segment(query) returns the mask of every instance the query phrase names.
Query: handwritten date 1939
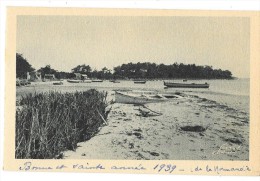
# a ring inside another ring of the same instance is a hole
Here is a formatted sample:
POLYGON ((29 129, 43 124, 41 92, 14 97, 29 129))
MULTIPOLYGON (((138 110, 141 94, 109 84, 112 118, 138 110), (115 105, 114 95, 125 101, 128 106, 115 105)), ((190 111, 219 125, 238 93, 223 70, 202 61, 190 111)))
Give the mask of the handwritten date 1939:
POLYGON ((176 165, 168 164, 157 164, 153 169, 158 171, 159 172, 163 171, 168 173, 172 173, 176 168, 176 165))

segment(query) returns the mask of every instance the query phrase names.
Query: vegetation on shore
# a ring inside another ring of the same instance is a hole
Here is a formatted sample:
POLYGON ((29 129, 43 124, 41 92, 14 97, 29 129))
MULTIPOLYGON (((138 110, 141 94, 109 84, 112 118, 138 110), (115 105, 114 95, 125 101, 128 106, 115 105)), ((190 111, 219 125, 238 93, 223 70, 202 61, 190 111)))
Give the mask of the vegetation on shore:
MULTIPOLYGON (((85 64, 76 66, 77 67, 72 68, 71 72, 62 72, 52 69, 50 65, 45 66, 36 71, 40 72, 42 77, 46 74, 54 74, 57 79, 68 79, 77 76, 73 73, 79 73, 84 74, 91 78, 104 79, 174 79, 178 78, 191 79, 233 79, 232 74, 229 70, 213 69, 213 66, 200 66, 193 64, 174 63, 170 65, 161 64, 157 64, 148 62, 143 63, 137 62, 139 63, 133 63, 123 64, 119 66, 115 67, 113 71, 105 67, 100 71, 96 70, 92 70, 90 66, 85 64)), ((33 70, 32 66, 28 63, 26 59, 22 60, 21 61, 22 55, 17 53, 16 57, 17 65, 16 69, 17 73, 17 77, 21 77, 26 75, 26 72, 29 72, 33 70)))
POLYGON ((107 103, 106 101, 107 93, 93 90, 83 92, 67 93, 52 92, 28 94, 17 101, 16 118, 15 152, 15 157, 19 159, 47 159, 56 158, 63 150, 75 150, 78 142, 90 139, 99 129, 103 125, 109 111, 106 112, 107 103))
POLYGON ((123 64, 114 68, 114 76, 119 77, 137 78, 158 79, 172 79, 177 78, 200 79, 232 79, 232 74, 230 71, 226 70, 217 69, 213 69, 212 66, 198 66, 194 64, 190 64, 184 65, 186 64, 180 63, 181 64, 175 63, 170 65, 158 64, 146 62, 147 63, 133 63, 123 64))

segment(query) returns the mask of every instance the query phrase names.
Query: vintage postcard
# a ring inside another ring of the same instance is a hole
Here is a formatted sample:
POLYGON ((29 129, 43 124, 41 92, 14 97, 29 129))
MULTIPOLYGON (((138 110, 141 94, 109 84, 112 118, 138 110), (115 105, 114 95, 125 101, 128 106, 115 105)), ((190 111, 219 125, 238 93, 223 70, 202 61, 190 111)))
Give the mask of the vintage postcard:
POLYGON ((146 173, 157 174, 232 175, 260 175, 260 109, 260 83, 259 45, 260 19, 258 11, 215 11, 119 9, 51 8, 42 8, 8 7, 7 12, 6 51, 5 120, 4 169, 17 171, 80 172, 146 173))

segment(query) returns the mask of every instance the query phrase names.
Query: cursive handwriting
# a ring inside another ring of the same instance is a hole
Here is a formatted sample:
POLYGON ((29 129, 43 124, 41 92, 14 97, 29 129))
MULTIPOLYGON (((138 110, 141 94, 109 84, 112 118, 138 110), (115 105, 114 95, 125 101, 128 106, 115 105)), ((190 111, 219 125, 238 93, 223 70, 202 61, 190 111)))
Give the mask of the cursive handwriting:
POLYGON ((230 167, 226 168, 228 167, 214 166, 212 169, 211 167, 207 165, 206 167, 206 171, 209 172, 217 172, 215 173, 220 174, 220 172, 244 172, 251 171, 251 170, 248 166, 236 167, 230 167))
POLYGON ((138 170, 136 171, 141 170, 146 170, 145 166, 144 168, 140 163, 138 166, 112 166, 111 169, 114 170, 138 170))
POLYGON ((250 172, 251 170, 249 166, 234 167, 230 167, 216 166, 211 166, 207 165, 206 167, 200 167, 198 166, 191 170, 191 172, 198 172, 202 171, 203 173, 203 171, 210 172, 214 172, 218 174, 220 174, 222 172, 250 172))
POLYGON ((213 155, 226 154, 232 154, 236 153, 236 152, 241 150, 241 146, 239 145, 232 145, 224 144, 222 145, 221 145, 219 149, 217 151, 213 151, 212 153, 213 155))
POLYGON ((29 171, 30 170, 38 171, 41 170, 53 170, 53 167, 47 166, 46 167, 42 166, 33 166, 31 162, 25 162, 23 166, 19 167, 19 170, 29 171))
MULTIPOLYGON (((40 166, 35 165, 31 162, 27 161, 23 165, 19 167, 19 170, 24 171, 44 171, 59 170, 63 170, 66 168, 70 168, 80 170, 105 170, 106 168, 104 165, 100 164, 92 164, 88 163, 82 164, 74 164, 69 166, 63 164, 52 167, 53 166, 40 166)), ((202 167, 201 166, 197 166, 190 170, 192 172, 202 172, 215 173, 220 174, 224 172, 250 172, 251 168, 247 165, 234 167, 226 167, 218 165, 210 166, 211 165, 207 165, 202 167)), ((159 173, 174 173, 177 168, 177 165, 173 164, 157 164, 152 167, 153 171, 155 171, 159 173)), ((147 170, 147 168, 141 164, 132 166, 124 165, 125 166, 114 165, 108 168, 108 169, 113 170, 129 170, 140 171, 147 170)), ((184 169, 178 167, 179 172, 180 171, 184 171, 184 169)))
POLYGON ((86 163, 86 165, 79 164, 75 164, 73 165, 73 169, 77 169, 90 170, 103 170, 106 168, 104 166, 100 164, 93 166, 89 165, 89 163, 86 163))

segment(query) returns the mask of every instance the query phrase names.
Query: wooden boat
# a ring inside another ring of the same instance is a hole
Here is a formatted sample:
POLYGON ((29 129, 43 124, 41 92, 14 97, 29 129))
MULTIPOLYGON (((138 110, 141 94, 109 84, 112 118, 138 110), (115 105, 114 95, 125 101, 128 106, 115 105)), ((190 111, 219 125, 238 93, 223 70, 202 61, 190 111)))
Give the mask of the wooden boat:
POLYGON ((103 80, 97 79, 93 79, 92 82, 103 82, 103 80))
POLYGON ((67 82, 72 83, 78 83, 82 81, 80 80, 68 79, 67 82))
POLYGON ((61 81, 59 82, 53 82, 53 85, 63 85, 63 82, 61 81))
POLYGON ((158 102, 162 102, 167 100, 167 98, 161 95, 157 94, 139 94, 132 92, 124 92, 116 91, 115 94, 115 102, 119 103, 132 104, 142 104, 158 102))
POLYGON ((168 82, 164 82, 164 86, 172 88, 209 88, 209 84, 207 83, 202 84, 188 83, 176 83, 168 82))
POLYGON ((90 79, 86 79, 81 82, 85 83, 91 83, 93 81, 90 79))
POLYGON ((145 84, 147 82, 144 80, 134 80, 134 83, 137 84, 145 84))

